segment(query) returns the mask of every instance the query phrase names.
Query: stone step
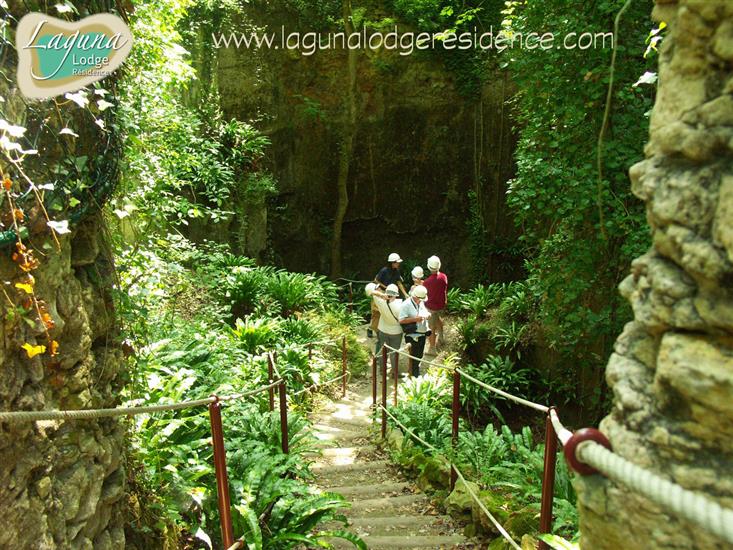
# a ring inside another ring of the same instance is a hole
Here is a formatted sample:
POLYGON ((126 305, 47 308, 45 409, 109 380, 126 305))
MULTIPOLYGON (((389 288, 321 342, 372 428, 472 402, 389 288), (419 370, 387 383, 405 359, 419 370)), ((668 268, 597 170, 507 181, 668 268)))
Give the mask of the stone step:
POLYGON ((352 464, 358 461, 360 456, 374 453, 377 449, 373 446, 357 446, 355 447, 330 447, 321 449, 320 452, 310 452, 302 454, 306 458, 314 459, 313 461, 321 464, 338 465, 352 464))
POLYGON ((350 418, 346 418, 342 416, 319 416, 312 419, 315 423, 337 429, 356 430, 356 429, 367 430, 372 425, 372 421, 370 417, 363 416, 350 418))
MULTIPOLYGON (((354 517, 349 520, 348 530, 361 536, 419 536, 436 535, 441 536, 455 534, 455 525, 449 516, 423 516, 415 515, 410 516, 368 517, 354 517)), ((336 522, 329 522, 321 526, 322 529, 329 530, 344 529, 343 524, 336 522)))
POLYGON ((384 516, 397 513, 402 510, 401 515, 411 515, 417 510, 417 514, 428 506, 428 501, 424 494, 408 494, 399 496, 365 499, 352 502, 351 508, 346 509, 345 515, 355 517, 365 517, 384 516))
POLYGON ((327 475, 331 473, 339 473, 362 472, 372 470, 380 470, 385 469, 392 463, 384 460, 370 462, 337 465, 325 464, 314 464, 311 469, 316 473, 320 475, 327 475))
POLYGON ((392 495, 396 496, 400 496, 407 493, 412 485, 404 482, 392 481, 388 481, 383 483, 346 486, 338 486, 329 488, 329 492, 337 493, 352 501, 361 500, 368 500, 392 495))
MULTIPOLYGON (((431 549, 429 550, 451 549, 467 542, 467 539, 461 535, 429 535, 427 536, 366 536, 362 537, 367 546, 371 550, 384 550, 388 549, 393 550, 414 550, 431 549)), ((331 541, 335 548, 339 549, 354 548, 352 544, 346 541, 332 539, 331 541)))

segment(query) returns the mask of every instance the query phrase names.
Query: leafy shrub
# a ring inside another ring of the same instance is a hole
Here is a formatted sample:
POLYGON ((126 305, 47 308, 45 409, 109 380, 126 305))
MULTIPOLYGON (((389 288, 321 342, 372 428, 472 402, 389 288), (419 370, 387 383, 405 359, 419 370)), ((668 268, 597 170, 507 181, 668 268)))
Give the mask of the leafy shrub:
POLYGON ((452 392, 452 386, 446 371, 439 369, 434 369, 421 376, 408 378, 403 381, 398 388, 398 402, 407 402, 434 407, 439 409, 444 406, 450 403, 452 392))
POLYGON ((408 428, 419 437, 439 449, 447 447, 450 441, 452 428, 450 419, 446 416, 445 412, 426 405, 413 402, 406 402, 394 407, 390 411, 402 424, 408 428))
POLYGON ((322 326, 307 318, 301 318, 291 317, 282 321, 278 326, 278 330, 280 338, 285 341, 304 345, 316 342, 321 340, 321 336, 322 326))
POLYGON ((274 457, 264 452, 256 453, 236 453, 231 462, 245 475, 232 481, 234 507, 233 526, 236 533, 244 535, 249 548, 256 550, 278 550, 299 547, 324 547, 329 537, 342 538, 351 542, 358 548, 366 550, 366 545, 356 536, 343 530, 327 531, 318 529, 319 524, 337 521, 347 525, 347 519, 338 511, 348 505, 340 495, 329 493, 316 494, 304 483, 289 476, 301 458, 296 455, 281 455, 274 457))
MULTIPOLYGON (((464 369, 467 374, 495 388, 517 395, 525 395, 530 381, 530 371, 526 369, 517 369, 513 361, 508 357, 493 355, 488 357, 485 363, 480 366, 467 365, 464 369)), ((487 407, 503 421, 503 417, 496 406, 495 400, 503 400, 505 399, 470 381, 466 381, 462 386, 461 397, 461 403, 468 410, 475 414, 479 412, 482 408, 487 407)))
POLYGON ((276 342, 278 334, 278 323, 271 319, 246 317, 245 320, 237 319, 235 323, 235 328, 231 329, 232 334, 241 348, 248 353, 253 354, 259 353, 270 347, 276 342))

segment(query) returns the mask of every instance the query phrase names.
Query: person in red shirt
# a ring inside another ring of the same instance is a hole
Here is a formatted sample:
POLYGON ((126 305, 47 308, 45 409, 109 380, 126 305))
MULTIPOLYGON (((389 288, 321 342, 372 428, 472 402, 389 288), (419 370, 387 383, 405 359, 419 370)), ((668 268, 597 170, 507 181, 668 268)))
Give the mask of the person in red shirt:
POLYGON ((427 309, 431 314, 429 320, 429 328, 431 332, 429 339, 429 346, 427 353, 434 354, 436 349, 436 344, 442 345, 444 341, 444 327, 443 320, 441 315, 447 304, 447 298, 448 280, 446 275, 440 271, 441 267, 441 262, 439 257, 435 256, 431 256, 426 263, 431 273, 429 277, 422 283, 428 289, 428 296, 426 304, 427 309))

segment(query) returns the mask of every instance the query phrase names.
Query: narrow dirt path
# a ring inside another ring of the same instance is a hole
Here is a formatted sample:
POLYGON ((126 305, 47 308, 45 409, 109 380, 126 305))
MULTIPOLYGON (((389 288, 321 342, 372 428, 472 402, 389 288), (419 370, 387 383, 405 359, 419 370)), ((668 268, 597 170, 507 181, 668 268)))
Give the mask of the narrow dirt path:
MULTIPOLYGON (((315 458, 313 470, 318 488, 342 494, 352 504, 346 513, 350 522, 350 530, 363 538, 370 549, 440 549, 473 548, 461 533, 462 528, 449 517, 440 514, 425 495, 402 475, 374 445, 377 429, 371 422, 371 385, 368 379, 353 380, 345 397, 323 408, 312 416, 315 436, 321 441, 322 455, 315 458)), ((354 547, 349 543, 334 541, 336 548, 354 547)))

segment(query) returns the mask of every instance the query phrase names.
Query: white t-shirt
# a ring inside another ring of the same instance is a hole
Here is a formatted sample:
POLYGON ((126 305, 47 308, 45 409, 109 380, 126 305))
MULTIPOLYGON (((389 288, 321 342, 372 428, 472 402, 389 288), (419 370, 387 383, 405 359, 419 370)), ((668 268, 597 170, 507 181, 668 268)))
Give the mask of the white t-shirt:
MULTIPOLYGON (((421 301, 419 305, 416 307, 412 299, 406 299, 402 305, 400 310, 399 319, 402 320, 409 318, 420 316, 426 318, 430 317, 430 314, 427 309, 424 301, 421 301)), ((417 334, 424 334, 428 331, 428 324, 426 320, 417 323, 417 330, 417 334)), ((409 335, 416 334, 416 333, 410 333, 409 335)))
POLYGON ((398 320, 400 315, 400 309, 402 305, 402 300, 398 299, 394 300, 388 304, 387 301, 377 296, 372 296, 380 313, 380 317, 378 326, 378 330, 386 334, 393 335, 402 334, 402 329, 398 320))

